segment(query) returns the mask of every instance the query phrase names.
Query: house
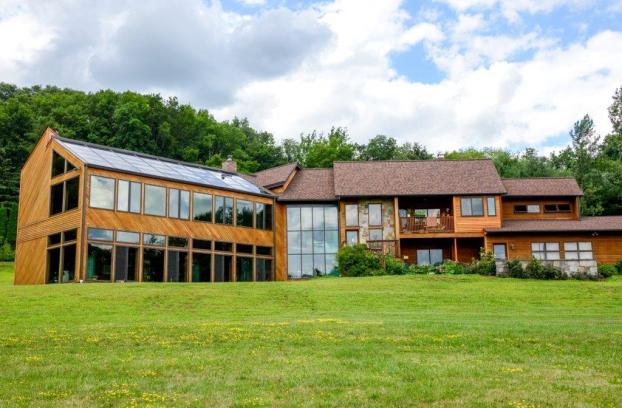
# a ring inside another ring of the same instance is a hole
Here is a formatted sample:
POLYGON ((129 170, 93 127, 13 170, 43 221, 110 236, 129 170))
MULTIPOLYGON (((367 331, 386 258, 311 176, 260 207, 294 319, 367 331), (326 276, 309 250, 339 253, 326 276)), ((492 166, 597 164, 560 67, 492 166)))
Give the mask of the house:
POLYGON ((622 217, 583 217, 580 213, 581 190, 573 178, 500 179, 492 160, 460 160, 335 162, 333 168, 307 169, 293 163, 247 175, 237 173, 234 160, 225 161, 221 170, 63 138, 50 128, 42 136, 22 169, 16 255, 15 284, 112 281, 201 282, 287 280, 326 274, 335 269, 338 247, 363 242, 371 251, 394 255, 409 263, 432 264, 448 259, 466 263, 479 256, 481 247, 495 254, 501 268, 505 259, 527 260, 533 257, 557 264, 569 273, 580 271, 595 272, 597 263, 612 263, 622 258, 622 217))

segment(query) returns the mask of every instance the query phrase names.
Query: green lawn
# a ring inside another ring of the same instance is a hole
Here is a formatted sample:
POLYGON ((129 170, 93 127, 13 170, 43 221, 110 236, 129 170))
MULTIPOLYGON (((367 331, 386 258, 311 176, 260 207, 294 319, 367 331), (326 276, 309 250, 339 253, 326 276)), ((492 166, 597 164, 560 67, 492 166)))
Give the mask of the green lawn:
POLYGON ((615 277, 605 282, 527 281, 470 276, 422 276, 318 279, 304 282, 217 284, 98 284, 43 286, 12 286, 12 264, 0 264, 0 406, 368 406, 372 405, 499 406, 622 406, 622 277, 615 277))

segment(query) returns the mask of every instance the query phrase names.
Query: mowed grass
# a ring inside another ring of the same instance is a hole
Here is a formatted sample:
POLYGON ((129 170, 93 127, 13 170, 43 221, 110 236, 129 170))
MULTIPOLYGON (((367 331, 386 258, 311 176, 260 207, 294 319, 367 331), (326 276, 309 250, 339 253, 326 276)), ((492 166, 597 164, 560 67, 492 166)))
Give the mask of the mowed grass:
POLYGON ((604 282, 547 282, 467 276, 415 276, 362 278, 330 278, 299 282, 220 284, 98 284, 39 286, 12 286, 12 264, 0 264, 0 406, 473 406, 622 406, 622 280, 619 276, 604 282))

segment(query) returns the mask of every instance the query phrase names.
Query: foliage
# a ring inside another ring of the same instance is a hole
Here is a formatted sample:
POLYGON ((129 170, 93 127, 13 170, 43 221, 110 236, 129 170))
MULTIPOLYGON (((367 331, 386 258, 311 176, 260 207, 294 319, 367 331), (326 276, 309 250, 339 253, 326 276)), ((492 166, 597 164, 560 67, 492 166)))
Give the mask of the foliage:
POLYGON ((408 273, 411 274, 432 274, 437 273, 437 269, 435 266, 431 265, 425 265, 411 264, 408 269, 408 273))
POLYGON ((383 261, 384 267, 386 274, 391 275, 400 275, 404 274, 408 272, 408 266, 403 261, 392 256, 384 256, 383 261))
POLYGON ((381 263, 380 257, 368 251, 366 245, 362 244, 356 244, 358 245, 346 246, 341 247, 337 254, 338 269, 341 275, 347 277, 365 276, 380 275, 384 273, 381 263))
POLYGON ((496 262, 493 254, 482 249, 480 252, 480 258, 472 261, 467 267, 468 273, 488 276, 492 276, 496 275, 496 262))
POLYGON ((521 261, 517 259, 515 259, 507 262, 506 266, 507 270, 507 274, 509 277, 522 279, 527 277, 521 261))
POLYGON ((532 257, 528 263, 525 268, 525 274, 527 278, 536 279, 543 279, 544 275, 544 266, 542 262, 536 258, 532 257))
POLYGON ((618 273, 617 269, 615 265, 607 264, 599 264, 598 267, 598 274, 602 276, 604 278, 608 278, 618 273))
POLYGON ((11 246, 8 241, 5 241, 0 248, 0 261, 13 261, 15 258, 15 254, 11 246))
POLYGON ((463 264, 449 260, 447 260, 441 265, 440 269, 441 273, 446 274, 456 275, 465 274, 465 270, 466 268, 463 264))
POLYGON ((617 270, 617 274, 622 275, 622 259, 618 261, 617 261, 615 265, 615 266, 617 270))

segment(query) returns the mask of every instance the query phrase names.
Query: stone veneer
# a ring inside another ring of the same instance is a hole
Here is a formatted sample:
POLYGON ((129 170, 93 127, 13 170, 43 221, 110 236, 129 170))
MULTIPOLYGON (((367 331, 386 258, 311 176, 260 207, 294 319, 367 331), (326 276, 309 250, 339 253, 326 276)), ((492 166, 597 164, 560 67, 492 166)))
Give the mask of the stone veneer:
POLYGON ((369 219, 368 214, 368 204, 382 204, 382 216, 383 240, 396 240, 395 228, 394 200, 380 199, 362 199, 357 202, 358 206, 359 224, 359 243, 366 243, 369 235, 369 227, 368 223, 369 219))
MULTIPOLYGON (((558 261, 543 261, 543 263, 552 265, 559 268, 564 273, 569 276, 571 276, 577 273, 586 273, 590 275, 595 275, 598 273, 597 262, 596 260, 560 260, 558 261)), ((506 275, 506 261, 497 261, 496 264, 497 275, 506 275)), ((520 261, 524 268, 528 263, 528 261, 520 261)))

